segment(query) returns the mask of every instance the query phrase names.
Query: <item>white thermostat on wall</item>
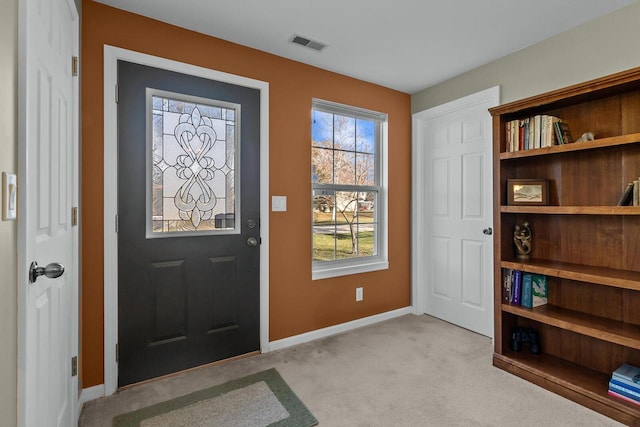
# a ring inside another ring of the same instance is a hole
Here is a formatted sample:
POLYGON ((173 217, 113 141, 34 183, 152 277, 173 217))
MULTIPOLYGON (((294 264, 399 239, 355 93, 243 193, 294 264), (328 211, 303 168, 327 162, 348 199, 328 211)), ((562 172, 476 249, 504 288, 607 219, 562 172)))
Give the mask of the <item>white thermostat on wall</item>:
POLYGON ((14 220, 16 219, 17 205, 17 179, 15 174, 3 172, 2 175, 2 221, 14 220))

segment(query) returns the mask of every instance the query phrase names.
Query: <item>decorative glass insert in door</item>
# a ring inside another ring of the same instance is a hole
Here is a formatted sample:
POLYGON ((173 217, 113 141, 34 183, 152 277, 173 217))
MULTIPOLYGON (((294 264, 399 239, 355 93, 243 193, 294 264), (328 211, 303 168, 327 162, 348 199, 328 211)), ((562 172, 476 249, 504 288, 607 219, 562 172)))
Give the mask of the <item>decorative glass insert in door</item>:
POLYGON ((147 93, 147 152, 149 169, 147 175, 147 237, 166 237, 180 235, 195 235, 239 232, 239 153, 240 105, 226 102, 172 93, 148 88, 147 93))

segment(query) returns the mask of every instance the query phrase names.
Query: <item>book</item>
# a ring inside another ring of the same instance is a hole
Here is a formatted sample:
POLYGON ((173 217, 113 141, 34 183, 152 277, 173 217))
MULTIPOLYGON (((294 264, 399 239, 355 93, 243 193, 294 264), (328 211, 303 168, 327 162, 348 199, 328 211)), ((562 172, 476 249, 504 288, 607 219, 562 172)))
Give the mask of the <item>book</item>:
POLYGON ((538 274, 534 274, 532 277, 532 307, 540 306, 548 303, 548 291, 547 276, 538 274))
POLYGON ((534 149, 541 148, 541 142, 540 138, 541 132, 541 126, 542 116, 540 115, 535 115, 534 118, 534 134, 533 147, 534 149))
POLYGON ((547 126, 546 130, 547 134, 547 147, 551 147, 553 145, 557 145, 559 144, 557 140, 556 139, 555 124, 560 121, 560 118, 559 118, 555 116, 548 116, 547 126))
POLYGON ((636 405, 640 405, 640 401, 635 400, 631 398, 625 396, 614 391, 610 390, 608 390, 608 394, 612 396, 616 397, 628 402, 636 405))
POLYGON ((637 392, 630 389, 626 387, 620 386, 621 385, 615 383, 613 379, 609 383, 609 390, 610 390, 627 397, 640 402, 640 392, 637 392))
POLYGON ((638 180, 634 180, 633 182, 634 186, 633 188, 632 205, 634 206, 638 206, 639 204, 639 182, 638 180))
POLYGON ((512 269, 503 269, 503 278, 502 297, 502 301, 507 304, 511 302, 511 289, 512 273, 512 269))
POLYGON ((631 202, 633 198, 634 184, 633 182, 629 182, 626 187, 619 199, 617 206, 627 206, 631 202))
POLYGON ((631 382, 623 382, 624 380, 614 377, 612 377, 610 381, 612 383, 627 390, 627 391, 640 394, 640 384, 635 383, 631 382))
POLYGON ((640 367, 636 367, 636 366, 624 363, 618 368, 613 372, 612 377, 613 378, 619 379, 635 383, 640 385, 640 367))
POLYGON ((521 303, 522 276, 522 271, 518 270, 515 270, 514 275, 512 286, 512 304, 516 305, 520 305, 521 303))
POLYGON ((533 307, 532 280, 532 275, 529 273, 523 273, 522 277, 521 300, 521 306, 531 308, 533 307))
POLYGON ((523 144, 524 150, 526 150, 530 149, 529 134, 529 129, 530 125, 529 124, 530 120, 531 119, 527 118, 523 120, 522 119, 523 127, 523 133, 522 138, 523 136, 523 144))
POLYGON ((568 124, 561 121, 559 121, 554 124, 555 126, 556 137, 558 141, 558 143, 563 145, 573 142, 573 139, 570 132, 568 124))

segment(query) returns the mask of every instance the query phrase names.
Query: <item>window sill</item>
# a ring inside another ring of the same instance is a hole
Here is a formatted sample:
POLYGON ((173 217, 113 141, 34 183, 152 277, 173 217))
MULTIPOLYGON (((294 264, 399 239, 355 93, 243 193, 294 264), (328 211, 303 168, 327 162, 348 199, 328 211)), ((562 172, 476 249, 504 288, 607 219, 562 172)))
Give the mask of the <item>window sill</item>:
POLYGON ((338 265, 334 264, 326 267, 314 266, 312 273, 312 280, 317 280, 343 276, 348 275, 370 272, 389 269, 388 260, 372 260, 368 262, 363 262, 361 261, 356 264, 349 263, 349 264, 338 265))

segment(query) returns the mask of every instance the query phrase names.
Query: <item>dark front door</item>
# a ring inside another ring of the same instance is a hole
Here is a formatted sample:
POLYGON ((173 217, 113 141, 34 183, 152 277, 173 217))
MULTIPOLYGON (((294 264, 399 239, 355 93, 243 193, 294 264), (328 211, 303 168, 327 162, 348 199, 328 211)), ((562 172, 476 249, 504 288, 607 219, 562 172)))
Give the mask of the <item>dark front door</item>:
POLYGON ((119 386, 133 383, 253 351, 259 350, 259 106, 260 94, 258 90, 131 63, 120 61, 118 66, 118 262, 119 386))

